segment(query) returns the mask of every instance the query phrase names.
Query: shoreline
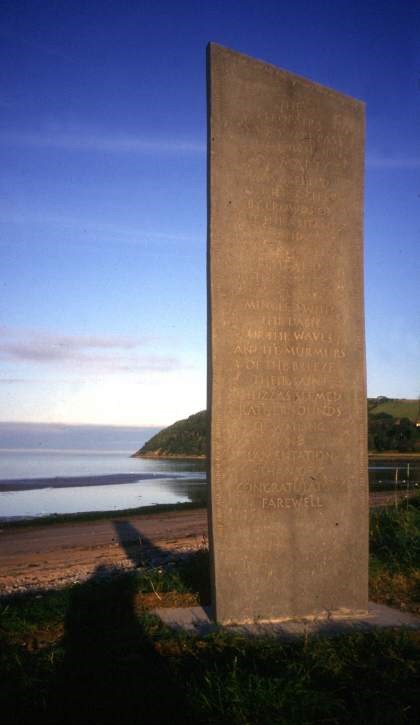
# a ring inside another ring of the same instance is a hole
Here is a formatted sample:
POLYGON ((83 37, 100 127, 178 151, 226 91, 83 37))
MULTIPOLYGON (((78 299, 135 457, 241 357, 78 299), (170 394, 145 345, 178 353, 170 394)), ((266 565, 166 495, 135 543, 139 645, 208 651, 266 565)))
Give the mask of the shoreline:
POLYGON ((373 460, 396 460, 401 459, 420 460, 420 452, 409 452, 405 453, 399 452, 389 452, 368 452, 368 459, 373 460))
MULTIPOLYGON (((0 479, 0 493, 11 494, 50 489, 85 488, 106 485, 121 485, 135 483, 171 480, 177 479, 177 472, 151 472, 145 473, 111 474, 87 476, 62 476, 50 478, 42 478, 0 479)), ((136 506, 132 508, 101 510, 83 510, 70 513, 56 513, 28 516, 24 515, 0 516, 0 528, 15 526, 19 527, 32 525, 39 526, 62 522, 90 521, 135 514, 142 514, 163 511, 203 507, 202 501, 190 502, 175 504, 151 504, 144 506, 136 506)), ((392 453, 383 452, 369 454, 369 463, 389 461, 395 465, 402 461, 408 466, 412 462, 420 460, 420 453, 392 453)), ((206 487, 207 482, 202 471, 190 471, 188 477, 188 482, 192 484, 201 484, 206 487)), ((382 486, 377 492, 389 493, 394 488, 390 486, 382 486)), ((158 461, 158 456, 147 456, 158 461)), ((185 481, 184 475, 180 480, 185 481)), ((197 458, 184 460, 198 460, 197 458)))
MULTIPOLYGON (((207 463, 208 457, 204 455, 197 455, 171 454, 163 455, 152 453, 139 454, 135 453, 130 456, 130 458, 134 458, 158 460, 183 460, 188 461, 199 460, 207 463)), ((410 452, 386 451, 382 452, 368 451, 368 459, 373 460, 390 459, 390 460, 402 458, 413 459, 413 460, 420 459, 420 451, 416 452, 410 452)))
POLYGON ((162 455, 151 452, 143 454, 135 453, 130 456, 130 458, 136 458, 152 460, 178 460, 193 461, 197 460, 202 461, 207 461, 207 456, 203 455, 194 455, 176 454, 172 454, 162 455))
MULTIPOLYGON (((37 478, 7 479, 0 479, 0 492, 15 492, 31 490, 37 490, 49 488, 87 487, 91 486, 112 485, 117 485, 147 481, 171 479, 177 478, 177 472, 173 471, 168 473, 162 472, 115 474, 76 476, 64 476, 48 478, 43 477, 37 478)), ((193 474, 190 480, 194 480, 193 474)))
MULTIPOLYGON (((135 570, 140 566, 160 566, 165 562, 172 562, 179 557, 183 558, 193 552, 207 548, 208 538, 208 512, 202 504, 189 503, 136 509, 55 516, 0 525, 0 597, 31 591, 54 589, 88 580, 106 570, 116 574, 129 570, 135 570)), ((394 494, 370 494, 370 510, 396 504, 394 494)))
MULTIPOLYGON (((146 506, 133 508, 97 511, 84 511, 69 513, 51 514, 28 517, 18 517, 0 518, 0 532, 12 529, 40 528, 66 524, 86 524, 93 522, 108 521, 112 519, 124 518, 133 516, 140 517, 156 516, 181 512, 208 510, 208 503, 190 501, 177 503, 161 504, 154 504, 146 506)), ((369 490, 369 508, 387 506, 393 504, 397 501, 409 500, 418 496, 418 490, 412 490, 408 496, 404 487, 395 492, 391 487, 391 489, 369 490)))
POLYGON ((0 531, 14 528, 19 529, 25 528, 67 524, 86 523, 134 516, 138 517, 191 511, 205 509, 207 508, 206 504, 199 502, 191 502, 186 502, 163 504, 154 504, 147 506, 126 509, 122 509, 98 511, 85 511, 70 513, 52 514, 28 517, 13 517, 0 519, 0 531))

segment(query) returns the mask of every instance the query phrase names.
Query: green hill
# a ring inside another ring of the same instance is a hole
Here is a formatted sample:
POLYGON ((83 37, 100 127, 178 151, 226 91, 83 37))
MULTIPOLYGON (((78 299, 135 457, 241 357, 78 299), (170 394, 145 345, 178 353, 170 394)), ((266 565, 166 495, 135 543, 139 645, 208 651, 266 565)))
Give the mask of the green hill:
POLYGON ((206 454, 208 425, 207 424, 207 411, 201 411, 175 423, 164 429, 154 436, 139 450, 132 457, 185 457, 204 458, 206 454))
MULTIPOLYGON (((389 451, 393 450, 403 452, 420 450, 420 428, 416 429, 415 422, 420 418, 419 409, 419 401, 414 399, 391 399, 384 396, 368 399, 369 429, 369 451, 389 451)), ((188 458, 205 458, 207 448, 208 419, 206 411, 201 411, 164 429, 150 439, 133 457, 188 458)))
POLYGON ((420 452, 420 429, 418 425, 419 417, 419 401, 411 399, 391 399, 381 396, 375 399, 368 399, 368 447, 370 451, 379 452, 397 451, 401 453, 420 452))
POLYGON ((419 401, 415 399, 391 399, 384 396, 381 396, 377 398, 368 398, 368 407, 369 413, 376 414, 385 413, 391 415, 395 418, 409 418, 414 424, 419 417, 420 419, 419 401))

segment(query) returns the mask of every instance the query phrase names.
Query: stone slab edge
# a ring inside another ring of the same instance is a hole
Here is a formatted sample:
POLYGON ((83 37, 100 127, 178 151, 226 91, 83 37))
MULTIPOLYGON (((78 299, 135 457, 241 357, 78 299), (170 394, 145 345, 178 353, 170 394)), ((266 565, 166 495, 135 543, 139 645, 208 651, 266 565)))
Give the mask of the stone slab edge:
POLYGON ((225 631, 248 636, 267 636, 284 639, 310 634, 325 635, 347 633, 354 631, 370 631, 383 628, 399 628, 420 629, 420 617, 410 613, 406 613, 386 606, 374 603, 369 603, 368 612, 363 612, 351 614, 346 612, 326 613, 323 617, 292 619, 273 622, 266 622, 219 626, 211 619, 211 608, 198 606, 186 608, 161 608, 155 609, 150 612, 159 618, 163 624, 175 630, 182 631, 190 634, 205 635, 220 629, 225 631))

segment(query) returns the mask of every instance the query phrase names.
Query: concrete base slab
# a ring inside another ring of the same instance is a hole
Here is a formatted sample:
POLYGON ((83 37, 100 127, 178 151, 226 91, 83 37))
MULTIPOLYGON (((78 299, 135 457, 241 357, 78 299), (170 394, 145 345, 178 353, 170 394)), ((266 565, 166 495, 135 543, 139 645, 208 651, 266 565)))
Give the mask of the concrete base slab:
MULTIPOLYGON (((302 635, 315 634, 329 635, 357 631, 371 631, 378 628, 389 628, 404 627, 414 629, 420 629, 420 617, 410 613, 405 613, 380 604, 369 603, 368 612, 349 613, 345 612, 327 613, 323 616, 311 618, 290 619, 279 621, 224 625, 226 631, 249 636, 268 636, 286 639, 302 635)), ((211 618, 211 607, 198 607, 184 608, 163 608, 155 609, 152 613, 159 617, 164 624, 174 629, 198 635, 205 635, 217 630, 219 626, 211 618)))

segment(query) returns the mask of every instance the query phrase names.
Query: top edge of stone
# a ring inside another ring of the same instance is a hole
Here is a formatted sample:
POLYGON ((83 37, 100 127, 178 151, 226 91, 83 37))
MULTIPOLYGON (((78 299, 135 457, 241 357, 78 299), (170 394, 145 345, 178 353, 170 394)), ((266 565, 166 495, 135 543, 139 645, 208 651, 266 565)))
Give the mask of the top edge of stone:
POLYGON ((286 76, 308 87, 309 88, 334 97, 338 97, 350 104, 355 104, 364 109, 366 105, 365 102, 352 96, 319 83, 308 78, 282 68, 280 68, 272 63, 248 55, 234 50, 215 42, 211 41, 207 44, 207 53, 218 53, 222 55, 235 57, 237 59, 250 64, 268 67, 283 77, 286 76))

